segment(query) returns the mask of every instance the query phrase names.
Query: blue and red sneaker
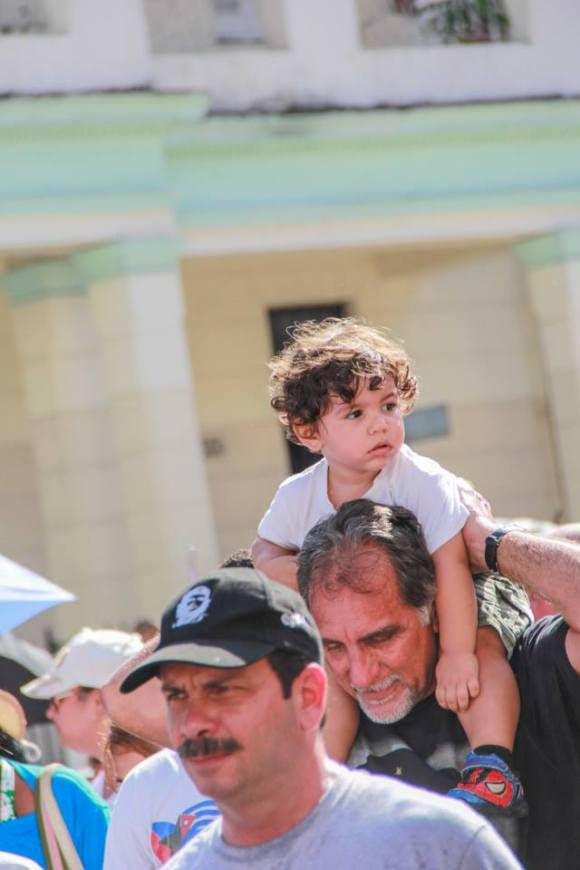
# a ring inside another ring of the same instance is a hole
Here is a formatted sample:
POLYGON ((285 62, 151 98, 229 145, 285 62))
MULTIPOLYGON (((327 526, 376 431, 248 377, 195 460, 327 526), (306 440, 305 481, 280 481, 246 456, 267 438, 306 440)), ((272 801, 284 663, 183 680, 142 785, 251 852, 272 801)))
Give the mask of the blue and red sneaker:
POLYGON ((461 799, 483 814, 495 815, 500 814, 518 817, 527 815, 527 804, 524 798, 523 789, 520 781, 507 764, 497 754, 481 755, 471 752, 467 755, 460 783, 447 794, 451 797, 461 799))

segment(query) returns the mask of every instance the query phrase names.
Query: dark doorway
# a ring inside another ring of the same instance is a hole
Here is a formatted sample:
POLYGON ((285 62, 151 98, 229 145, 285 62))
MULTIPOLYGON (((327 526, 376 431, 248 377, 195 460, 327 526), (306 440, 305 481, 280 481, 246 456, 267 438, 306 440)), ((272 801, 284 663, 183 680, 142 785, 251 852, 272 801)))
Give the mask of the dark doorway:
MULTIPOLYGON (((305 306, 270 309, 269 314, 273 350, 277 354, 290 339, 288 332, 288 328, 297 323, 309 320, 320 321, 328 317, 341 317, 346 316, 346 306, 340 302, 335 304, 305 306)), ((320 457, 309 452, 306 448, 287 441, 292 474, 300 472, 316 462, 320 457)))

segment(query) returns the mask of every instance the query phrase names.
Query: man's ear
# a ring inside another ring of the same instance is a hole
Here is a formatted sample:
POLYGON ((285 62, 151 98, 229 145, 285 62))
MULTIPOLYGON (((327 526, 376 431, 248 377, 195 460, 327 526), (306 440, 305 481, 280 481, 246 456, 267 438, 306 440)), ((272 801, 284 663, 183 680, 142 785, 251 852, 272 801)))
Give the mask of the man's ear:
POLYGON ((294 424, 292 428, 295 436, 303 446, 313 453, 321 453, 321 440, 318 431, 318 425, 315 423, 307 423, 305 424, 294 424))
POLYGON ((298 720, 303 731, 318 731, 326 708, 327 688, 327 679, 325 671, 319 664, 312 662, 307 665, 294 681, 292 689, 292 697, 296 707, 298 720))

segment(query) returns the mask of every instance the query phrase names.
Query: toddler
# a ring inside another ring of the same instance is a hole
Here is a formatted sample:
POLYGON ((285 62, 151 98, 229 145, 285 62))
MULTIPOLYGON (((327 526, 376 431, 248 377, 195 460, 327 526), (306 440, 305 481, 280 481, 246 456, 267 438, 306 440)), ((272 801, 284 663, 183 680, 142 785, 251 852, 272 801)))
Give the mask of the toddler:
MULTIPOLYGON (((291 439, 323 457, 318 463, 282 483, 260 524, 252 552, 256 567, 272 578, 296 588, 296 555, 310 527, 348 501, 362 497, 387 505, 400 505, 414 512, 421 524, 436 570, 436 610, 439 629, 439 654, 436 672, 436 697, 439 704, 458 713, 472 749, 466 760, 461 783, 451 793, 484 810, 489 806, 514 812, 523 805, 523 790, 512 769, 512 751, 519 714, 519 693, 508 660, 517 638, 531 620, 525 592, 499 576, 472 579, 461 532, 468 515, 461 501, 455 477, 432 460, 418 455, 406 445, 403 417, 412 410, 418 387, 407 354, 382 331, 353 318, 329 318, 321 323, 307 322, 294 328, 291 342, 271 362, 271 402, 291 439)), ((329 710, 327 744, 332 755, 345 759, 357 726, 353 703, 334 685, 329 710)))

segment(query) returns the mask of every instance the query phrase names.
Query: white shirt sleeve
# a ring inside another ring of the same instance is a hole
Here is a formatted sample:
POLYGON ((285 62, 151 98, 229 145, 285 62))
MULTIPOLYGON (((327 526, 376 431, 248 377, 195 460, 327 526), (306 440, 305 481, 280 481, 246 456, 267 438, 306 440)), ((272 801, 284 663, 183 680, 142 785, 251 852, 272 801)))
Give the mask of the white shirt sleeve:
POLYGON ((287 485, 293 478, 289 478, 279 486, 269 507, 258 527, 258 535, 262 538, 286 549, 299 550, 298 537, 295 526, 296 511, 291 508, 294 501, 292 487, 287 485))
POLYGON ((298 551, 301 547, 306 534, 321 518, 335 512, 327 497, 327 466, 325 460, 321 460, 303 471, 286 479, 279 487, 269 508, 258 527, 258 535, 262 538, 287 549, 298 551))
POLYGON ((421 524, 429 552, 433 553, 461 531, 468 517, 468 511, 462 504, 455 476, 434 461, 415 453, 405 446, 401 452, 401 463, 393 482, 393 502, 413 511, 421 524))

